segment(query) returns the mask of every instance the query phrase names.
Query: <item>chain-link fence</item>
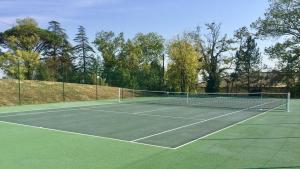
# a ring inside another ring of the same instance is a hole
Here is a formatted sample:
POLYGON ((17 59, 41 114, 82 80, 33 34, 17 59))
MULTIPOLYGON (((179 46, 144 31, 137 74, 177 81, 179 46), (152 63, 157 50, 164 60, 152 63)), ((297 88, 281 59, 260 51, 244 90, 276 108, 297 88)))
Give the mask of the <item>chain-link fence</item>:
POLYGON ((81 84, 62 82, 41 81, 35 80, 22 80, 2 78, 0 81, 0 96, 0 106, 7 105, 17 105, 30 104, 51 103, 69 101, 85 101, 107 99, 118 99, 119 88, 89 84, 81 84))
POLYGON ((44 103, 68 102, 73 101, 82 101, 101 100, 105 99, 110 100, 118 100, 119 88, 115 87, 110 87, 103 84, 103 81, 97 73, 90 73, 86 75, 91 79, 87 82, 83 83, 81 78, 75 75, 74 70, 67 72, 57 70, 53 72, 49 67, 43 66, 44 72, 41 72, 38 68, 34 71, 32 73, 30 80, 24 80, 29 78, 25 77, 27 72, 21 72, 19 67, 15 68, 16 72, 3 73, 3 70, 0 74, 0 106, 9 105, 39 104, 44 103))
MULTIPOLYGON (((7 105, 20 105, 29 104, 52 103, 61 102, 82 101, 101 100, 105 99, 110 100, 115 100, 119 99, 119 87, 110 87, 103 82, 106 81, 101 78, 101 70, 97 68, 92 71, 85 72, 72 67, 72 65, 63 64, 56 65, 50 64, 44 61, 41 61, 39 66, 36 66, 35 69, 31 70, 30 66, 18 63, 8 67, 6 71, 0 72, 0 106, 7 105)), ((283 93, 291 92, 292 97, 300 97, 300 86, 299 79, 293 79, 293 86, 289 88, 285 86, 286 82, 283 80, 277 82, 275 78, 282 79, 279 75, 286 77, 290 77, 285 75, 273 73, 264 74, 264 79, 262 79, 258 86, 251 86, 251 91, 258 92, 272 92, 283 93)), ((247 92, 247 88, 238 82, 231 83, 224 80, 223 81, 220 87, 220 92, 229 93, 247 92)), ((204 85, 198 87, 197 92, 204 92, 204 85)), ((116 81, 119 79, 115 77, 116 81)), ((300 78, 300 76, 294 76, 300 78)))

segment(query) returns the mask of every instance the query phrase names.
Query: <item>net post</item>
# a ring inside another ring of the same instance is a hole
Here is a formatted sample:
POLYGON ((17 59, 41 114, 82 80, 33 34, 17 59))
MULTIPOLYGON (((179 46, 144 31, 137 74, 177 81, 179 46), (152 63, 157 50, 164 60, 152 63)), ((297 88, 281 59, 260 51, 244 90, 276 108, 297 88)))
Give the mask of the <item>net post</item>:
POLYGON ((262 111, 263 109, 263 92, 260 92, 260 103, 261 107, 260 105, 262 111))
POLYGON ((186 101, 188 105, 189 103, 189 92, 187 92, 186 97, 186 101))
POLYGON ((121 88, 118 88, 118 101, 120 104, 121 100, 121 88))
POLYGON ((290 112, 290 94, 291 96, 290 92, 288 92, 287 97, 287 102, 286 106, 288 106, 286 108, 287 112, 290 112))
POLYGON ((132 95, 133 99, 135 96, 134 91, 135 93, 134 87, 132 90, 132 95))

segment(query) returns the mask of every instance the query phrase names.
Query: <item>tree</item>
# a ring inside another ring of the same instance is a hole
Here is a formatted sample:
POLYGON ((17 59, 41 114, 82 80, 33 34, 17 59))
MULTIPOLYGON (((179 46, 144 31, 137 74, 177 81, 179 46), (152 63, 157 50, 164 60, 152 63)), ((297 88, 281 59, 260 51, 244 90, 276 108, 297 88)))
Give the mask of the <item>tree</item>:
POLYGON ((46 71, 48 71, 49 76, 50 76, 48 80, 62 80, 62 77, 63 71, 69 71, 68 74, 71 74, 73 71, 73 62, 72 51, 72 47, 69 41, 68 42, 68 37, 63 28, 61 28, 60 23, 56 21, 50 21, 49 24, 48 31, 50 31, 54 35, 52 38, 52 43, 49 43, 46 47, 46 51, 42 54, 45 56, 44 61, 44 67, 47 67, 46 71))
POLYGON ((172 90, 184 92, 191 91, 196 88, 196 87, 198 80, 199 68, 201 65, 199 64, 199 60, 201 56, 199 52, 197 52, 196 47, 186 39, 184 38, 182 39, 178 38, 178 39, 171 41, 170 45, 168 46, 168 50, 169 62, 167 72, 167 83, 168 87, 172 90))
POLYGON ((99 84, 97 83, 101 82, 100 76, 101 74, 102 67, 101 60, 100 56, 96 56, 98 57, 93 57, 91 65, 91 72, 92 78, 91 76, 92 82, 92 84, 99 84))
POLYGON ((243 79, 245 78, 247 89, 249 93, 251 85, 255 82, 258 82, 259 78, 259 77, 254 75, 259 71, 261 60, 259 50, 256 43, 254 38, 253 37, 249 32, 246 27, 244 27, 235 32, 235 36, 240 44, 238 49, 236 53, 235 63, 236 67, 235 70, 240 81, 243 83, 243 79))
POLYGON ((282 43, 278 43, 274 46, 270 47, 265 50, 268 55, 269 55, 271 59, 275 59, 278 60, 277 65, 276 67, 280 70, 277 73, 277 77, 274 77, 277 79, 277 83, 280 82, 285 83, 288 89, 291 90, 294 88, 298 81, 296 80, 299 78, 300 70, 300 50, 299 46, 294 44, 295 43, 288 40, 282 43))
POLYGON ((35 52, 29 51, 19 50, 18 50, 11 52, 13 51, 6 52, 1 55, 0 56, 0 68, 2 68, 5 74, 10 77, 24 79, 33 79, 34 72, 38 66, 39 62, 39 54, 35 52))
POLYGON ((155 33, 142 34, 142 33, 137 34, 133 39, 129 39, 125 41, 123 33, 116 35, 112 32, 103 32, 98 33, 95 42, 98 48, 102 55, 103 59, 103 77, 107 82, 108 84, 116 86, 133 88, 137 89, 141 89, 162 90, 162 79, 163 75, 162 62, 162 57, 164 50, 164 42, 163 38, 155 33))
MULTIPOLYGON (((162 79, 164 75, 163 69, 163 65, 164 43, 164 39, 159 35, 155 33, 151 33, 145 34, 139 33, 133 38, 132 42, 134 47, 135 56, 138 62, 137 65, 139 69, 139 71, 136 77, 139 83, 139 87, 143 89, 156 90, 162 90, 163 86, 163 82, 162 79)), ((130 72, 134 71, 132 68, 130 72)))
POLYGON ((17 24, 14 28, 9 29, 2 33, 0 33, 0 45, 4 48, 12 50, 19 50, 30 51, 34 52, 41 53, 45 50, 46 46, 50 43, 52 43, 52 39, 51 37, 55 36, 50 32, 44 29, 39 28, 35 20, 30 18, 26 18, 24 19, 19 19, 17 20, 17 24))
POLYGON ((128 39, 123 48, 119 63, 123 72, 122 80, 124 84, 122 85, 125 87, 136 89, 139 89, 140 87, 140 81, 139 77, 141 77, 140 74, 141 69, 139 56, 140 56, 140 52, 139 48, 137 48, 135 43, 130 39, 128 39))
POLYGON ((17 25, 22 26, 27 26, 38 27, 38 23, 32 18, 27 18, 29 17, 22 19, 16 19, 16 21, 17 25))
POLYGON ((78 31, 74 40, 77 44, 78 45, 74 46, 74 51, 79 61, 78 64, 78 72, 80 75, 79 80, 84 83, 87 83, 89 79, 89 81, 91 81, 91 77, 88 77, 88 73, 90 72, 90 68, 93 58, 92 52, 93 54, 94 52, 94 51, 92 47, 90 46, 87 35, 86 34, 85 29, 83 26, 79 26, 78 31))
POLYGON ((51 39, 52 33, 46 30, 39 28, 37 24, 33 19, 29 18, 19 19, 18 18, 16 27, 11 28, 0 34, 0 45, 7 50, 1 57, 2 63, 2 69, 10 75, 15 74, 10 71, 14 70, 17 65, 16 61, 18 60, 21 64, 21 65, 25 66, 26 74, 24 74, 24 79, 34 79, 34 72, 36 69, 38 64, 36 64, 37 60, 42 52, 45 51, 46 46, 50 43, 52 43, 51 39))
POLYGON ((198 26, 196 31, 189 33, 189 35, 194 41, 197 47, 197 51, 204 57, 198 61, 204 63, 204 67, 203 76, 206 82, 206 86, 205 91, 208 92, 219 92, 219 88, 221 80, 221 76, 223 72, 231 67, 232 57, 227 57, 233 49, 231 45, 235 42, 227 37, 227 35, 222 36, 220 32, 221 24, 211 23, 206 25, 208 33, 202 38, 200 33, 200 29, 198 26))
MULTIPOLYGON (((122 86, 124 79, 123 80, 124 74, 128 71, 124 71, 123 67, 120 64, 120 60, 122 52, 124 52, 123 49, 125 45, 125 40, 123 34, 124 33, 121 33, 117 35, 114 33, 110 31, 111 32, 100 31, 102 32, 97 33, 96 38, 94 42, 97 47, 98 51, 100 51, 102 55, 103 61, 103 70, 102 77, 109 85, 118 86, 122 87, 122 86)), ((124 60, 124 64, 123 65, 125 64, 126 60, 124 60)))
POLYGON ((300 70, 300 52, 299 48, 300 44, 300 7, 299 9, 300 1, 298 0, 270 0, 270 6, 265 14, 264 18, 260 18, 255 22, 251 26, 257 30, 257 35, 262 38, 281 38, 280 42, 277 43, 273 46, 267 48, 266 52, 270 57, 272 59, 277 60, 277 67, 281 73, 277 75, 281 76, 280 81, 286 84, 288 89, 292 89, 297 83, 296 79, 299 74, 300 70))

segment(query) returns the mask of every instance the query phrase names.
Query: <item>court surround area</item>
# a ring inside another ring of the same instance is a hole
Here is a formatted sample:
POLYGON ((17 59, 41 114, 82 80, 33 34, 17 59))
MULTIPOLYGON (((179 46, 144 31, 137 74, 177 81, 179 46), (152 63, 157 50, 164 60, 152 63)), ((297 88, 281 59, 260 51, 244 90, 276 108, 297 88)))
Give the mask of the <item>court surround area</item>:
POLYGON ((11 113, 4 113, 0 114, 0 121, 7 123, 39 128, 89 136, 110 139, 137 144, 141 144, 169 149, 178 149, 195 141, 225 129, 272 110, 284 111, 288 103, 285 96, 280 99, 267 97, 262 100, 261 96, 253 97, 244 97, 217 95, 208 95, 211 97, 202 97, 184 94, 174 94, 166 93, 167 97, 159 93, 155 92, 150 95, 148 91, 146 97, 145 92, 137 91, 125 94, 121 90, 119 101, 107 104, 55 109, 26 111, 11 113), (207 102, 204 106, 200 104, 207 102))

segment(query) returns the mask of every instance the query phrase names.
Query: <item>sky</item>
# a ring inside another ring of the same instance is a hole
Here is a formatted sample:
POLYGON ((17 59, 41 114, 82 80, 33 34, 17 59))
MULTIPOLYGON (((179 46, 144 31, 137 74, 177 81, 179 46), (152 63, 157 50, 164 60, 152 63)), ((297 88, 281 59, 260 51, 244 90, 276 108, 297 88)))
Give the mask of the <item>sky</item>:
POLYGON ((268 5, 268 0, 54 0, 50 0, 46 1, 42 0, 0 0, 0 32, 6 29, 12 24, 14 24, 17 18, 31 17, 36 19, 39 23, 41 27, 47 27, 49 21, 54 20, 61 22, 62 26, 66 29, 71 39, 76 33, 78 26, 81 25, 85 27, 90 38, 93 39, 96 33, 102 30, 118 32, 124 32, 129 38, 140 32, 156 32, 162 35, 166 38, 171 38, 186 30, 192 30, 198 25, 202 26, 206 23, 215 22, 222 23, 222 32, 230 35, 237 29, 243 26, 248 26, 259 17, 263 15, 268 5))
MULTIPOLYGON (((221 33, 232 36, 235 30, 243 26, 248 26, 259 17, 263 16, 264 13, 268 7, 268 0, 46 0, 0 0, 0 32, 12 26, 17 18, 31 17, 37 20, 41 27, 47 28, 49 21, 54 20, 59 21, 69 36, 72 41, 79 25, 84 26, 91 41, 93 41, 97 32, 104 31, 124 32, 127 38, 131 38, 137 33, 157 32, 168 40, 173 38, 184 31, 188 31, 192 30, 197 26, 201 26, 204 30, 204 24, 214 22, 222 24, 221 33)), ((260 42, 259 44, 262 48, 266 45, 260 42)))

